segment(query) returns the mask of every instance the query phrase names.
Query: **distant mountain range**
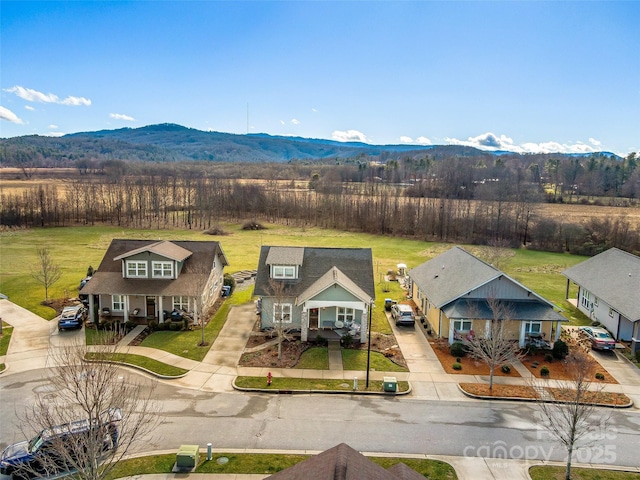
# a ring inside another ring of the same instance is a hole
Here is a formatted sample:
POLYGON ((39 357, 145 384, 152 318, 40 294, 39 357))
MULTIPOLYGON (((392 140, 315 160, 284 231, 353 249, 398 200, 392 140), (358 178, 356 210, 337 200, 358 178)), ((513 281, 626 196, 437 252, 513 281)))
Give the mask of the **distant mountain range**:
MULTIPOLYGON (((44 158, 66 160, 83 158, 152 161, 182 161, 265 162, 286 162, 294 160, 310 161, 337 158, 350 158, 370 156, 391 159, 406 156, 418 156, 427 154, 435 159, 456 156, 520 155, 510 152, 489 152, 466 146, 448 145, 439 146, 397 145, 373 145, 357 142, 340 142, 329 140, 255 134, 242 135, 217 132, 208 132, 167 123, 136 128, 127 128, 70 134, 60 137, 48 137, 35 135, 0 139, 5 155, 10 151, 36 152, 44 158)), ((607 152, 602 152, 607 157, 616 156, 607 152)), ((566 154, 554 154, 554 156, 569 156, 566 154)))

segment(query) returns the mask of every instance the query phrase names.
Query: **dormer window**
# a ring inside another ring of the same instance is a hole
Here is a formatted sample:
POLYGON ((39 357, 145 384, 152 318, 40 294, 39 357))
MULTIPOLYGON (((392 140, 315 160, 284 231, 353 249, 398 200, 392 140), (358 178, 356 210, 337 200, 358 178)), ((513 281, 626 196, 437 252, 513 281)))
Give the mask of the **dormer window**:
POLYGON ((152 264, 152 272, 153 278, 166 278, 168 279, 173 278, 173 262, 169 261, 153 261, 152 264))
POLYGON ((297 278, 296 271, 296 266, 287 266, 277 265, 279 266, 274 265, 272 268, 272 279, 293 279, 297 278))
POLYGON ((128 260, 126 263, 127 278, 147 278, 147 262, 141 261, 128 260))

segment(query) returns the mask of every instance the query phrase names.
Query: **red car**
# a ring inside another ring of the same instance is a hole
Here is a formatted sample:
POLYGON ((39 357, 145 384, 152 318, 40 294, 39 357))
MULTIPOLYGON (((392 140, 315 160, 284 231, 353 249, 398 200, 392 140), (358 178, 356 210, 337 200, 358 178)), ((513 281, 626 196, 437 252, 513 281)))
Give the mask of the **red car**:
POLYGON ((585 326, 583 327, 579 327, 580 331, 585 333, 590 339, 592 344, 592 348, 598 350, 615 350, 616 341, 609 333, 606 329, 599 327, 595 327, 585 326))

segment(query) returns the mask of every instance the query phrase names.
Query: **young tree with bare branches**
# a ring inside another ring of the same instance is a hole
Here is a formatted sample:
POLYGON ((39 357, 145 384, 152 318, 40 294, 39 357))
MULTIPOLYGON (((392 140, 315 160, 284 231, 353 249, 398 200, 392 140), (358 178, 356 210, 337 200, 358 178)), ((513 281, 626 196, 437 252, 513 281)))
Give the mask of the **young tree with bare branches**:
POLYGON ((33 266, 31 274, 34 279, 45 288, 45 301, 47 301, 49 288, 59 280, 62 274, 60 266, 54 263, 54 262, 50 255, 49 249, 45 247, 37 249, 38 263, 33 266))
POLYGON ((45 377, 49 387, 37 393, 34 401, 26 406, 19 416, 26 439, 36 434, 28 448, 36 450, 39 442, 42 450, 35 457, 36 461, 19 467, 17 475, 42 477, 63 471, 74 471, 74 478, 84 480, 99 480, 107 478, 121 460, 134 451, 136 446, 149 441, 149 436, 157 426, 159 405, 154 399, 155 383, 148 380, 138 380, 128 376, 124 377, 119 367, 109 361, 117 351, 117 347, 111 346, 93 347, 98 349, 89 354, 86 346, 77 343, 56 348, 51 355, 53 366, 45 370, 45 377), (91 363, 84 361, 87 355, 91 356, 91 363))
MULTIPOLYGON (((579 348, 574 348, 566 360, 570 366, 566 369, 571 373, 571 380, 557 382, 558 386, 551 391, 551 398, 541 398, 537 403, 542 425, 567 451, 567 459, 565 475, 565 480, 571 480, 571 468, 573 456, 578 446, 583 448, 591 445, 602 438, 602 433, 598 435, 593 433, 604 426, 610 414, 603 412, 601 408, 595 406, 595 401, 604 388, 604 384, 594 384, 590 381, 593 374, 593 361, 587 352, 579 348)), ((543 389, 538 385, 534 385, 539 392, 543 389)), ((604 450, 607 445, 600 445, 604 450)))
POLYGON ((288 308, 287 298, 285 290, 285 282, 270 278, 269 284, 269 288, 273 297, 274 304, 273 309, 273 327, 278 339, 278 361, 282 356, 282 345, 283 341, 287 341, 292 339, 291 331, 292 313, 288 308))

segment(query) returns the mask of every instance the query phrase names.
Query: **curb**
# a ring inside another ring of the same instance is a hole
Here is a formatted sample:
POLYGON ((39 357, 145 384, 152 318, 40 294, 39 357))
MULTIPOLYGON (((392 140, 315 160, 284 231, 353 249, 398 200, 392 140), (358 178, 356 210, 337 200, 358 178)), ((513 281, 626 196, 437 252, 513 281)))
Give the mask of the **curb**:
POLYGON ((182 378, 186 376, 191 371, 188 371, 183 374, 175 376, 162 375, 142 367, 124 362, 109 360, 100 361, 96 360, 91 360, 84 358, 83 361, 90 363, 97 363, 104 362, 113 364, 141 371, 155 377, 165 380, 169 380, 182 378))
POLYGON ((406 391, 400 392, 374 392, 345 390, 316 390, 312 389, 304 390, 293 390, 275 389, 240 387, 236 385, 236 379, 239 377, 235 377, 232 383, 232 387, 236 390, 246 392, 255 392, 275 394, 286 394, 290 395, 297 394, 335 394, 358 395, 374 395, 392 397, 406 395, 412 392, 412 387, 410 382, 407 382, 409 387, 406 391))
MULTIPOLYGON (((470 398, 481 400, 515 401, 518 402, 541 402, 537 399, 518 397, 507 397, 489 396, 473 394, 464 390, 458 382, 457 386, 460 391, 466 396, 470 398)), ((617 409, 628 408, 632 407, 634 404, 631 399, 628 404, 618 405, 595 403, 590 403, 586 404, 601 407, 617 409)), ((548 401, 544 401, 544 403, 551 403, 566 404, 572 402, 548 401)))

